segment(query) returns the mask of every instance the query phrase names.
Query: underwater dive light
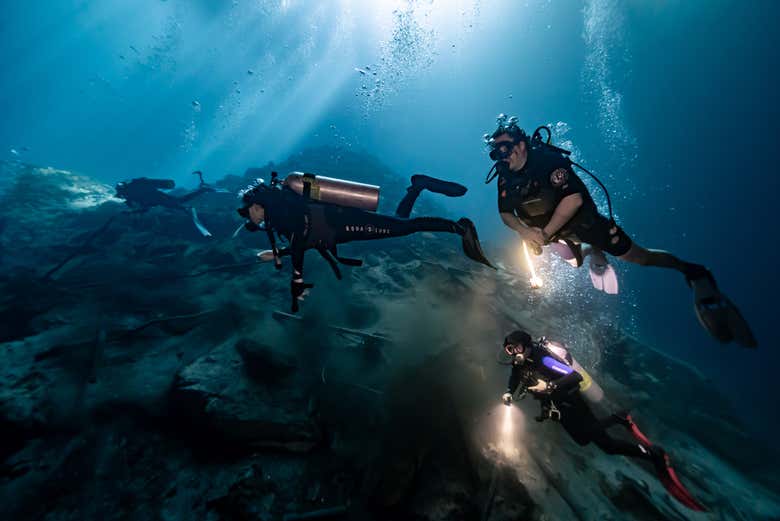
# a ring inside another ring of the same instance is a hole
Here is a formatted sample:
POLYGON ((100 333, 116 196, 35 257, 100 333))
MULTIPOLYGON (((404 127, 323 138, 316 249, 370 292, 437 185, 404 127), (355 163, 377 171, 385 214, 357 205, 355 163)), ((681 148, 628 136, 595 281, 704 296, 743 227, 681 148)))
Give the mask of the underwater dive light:
POLYGON ((540 289, 543 285, 543 280, 536 274, 534 265, 530 257, 527 245, 525 241, 523 241, 523 246, 524 254, 531 276, 529 280, 530 286, 534 289, 540 289))

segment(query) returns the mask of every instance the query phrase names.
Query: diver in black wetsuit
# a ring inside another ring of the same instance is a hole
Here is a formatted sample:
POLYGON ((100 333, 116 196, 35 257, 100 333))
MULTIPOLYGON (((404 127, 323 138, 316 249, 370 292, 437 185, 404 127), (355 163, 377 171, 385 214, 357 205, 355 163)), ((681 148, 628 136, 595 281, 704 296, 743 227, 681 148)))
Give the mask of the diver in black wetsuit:
POLYGON ((462 237, 464 253, 473 260, 492 267, 482 252, 475 227, 469 219, 461 218, 458 222, 438 217, 423 217, 409 218, 413 205, 423 189, 454 197, 463 195, 467 190, 464 186, 422 175, 414 175, 406 194, 399 204, 395 216, 384 215, 361 209, 320 202, 300 195, 288 187, 270 186, 260 183, 242 192, 243 206, 237 210, 240 215, 249 221, 244 226, 251 231, 258 231, 262 221, 271 243, 273 259, 277 269, 281 269, 281 256, 291 255, 293 271, 291 285, 292 311, 296 312, 305 290, 314 286, 303 282, 304 251, 315 248, 329 263, 338 279, 342 277, 336 262, 356 266, 362 265, 362 261, 338 257, 337 245, 353 241, 370 240, 403 236, 419 232, 441 232, 457 234, 462 237), (276 238, 274 234, 284 237, 289 241, 289 247, 280 250, 276 248, 276 238))
POLYGON ((173 196, 162 191, 175 188, 175 182, 170 179, 152 179, 143 177, 121 182, 116 185, 116 197, 124 199, 126 204, 135 212, 144 212, 153 207, 158 206, 176 210, 180 210, 191 213, 194 224, 204 236, 211 236, 207 229, 200 223, 195 208, 189 208, 184 204, 199 196, 216 190, 204 183, 201 171, 192 172, 199 176, 200 182, 198 189, 179 197, 173 196))
POLYGON ((203 180, 201 172, 197 171, 192 173, 200 176, 200 183, 198 189, 182 196, 176 197, 166 193, 161 190, 172 190, 175 186, 175 182, 170 179, 153 179, 142 177, 118 183, 116 187, 116 197, 124 199, 127 205, 134 209, 148 209, 155 206, 160 206, 173 209, 186 209, 184 204, 201 195, 215 190, 206 184, 203 180))
POLYGON ((566 349, 542 338, 536 343, 526 331, 514 331, 505 338, 503 346, 505 353, 512 359, 512 369, 507 388, 502 398, 506 405, 510 405, 517 390, 521 388, 523 396, 528 391, 541 403, 541 414, 535 419, 540 422, 549 419, 559 422, 574 441, 580 445, 595 444, 604 452, 611 455, 620 455, 641 459, 652 463, 664 487, 685 506, 694 510, 705 510, 681 484, 670 464, 669 457, 663 449, 651 443, 637 427, 627 412, 616 413, 604 419, 597 419, 586 399, 588 388, 592 383, 590 376, 576 363, 566 349), (615 425, 626 427, 637 441, 632 443, 610 435, 606 430, 615 425))
POLYGON ((673 269, 682 273, 694 291, 695 311, 702 325, 721 342, 735 341, 748 347, 755 347, 757 343, 749 327, 737 308, 718 289, 714 277, 703 265, 684 261, 666 251, 643 248, 634 242, 612 218, 611 209, 609 218, 600 214, 587 188, 571 167, 575 164, 568 158, 568 152, 542 141, 538 128, 531 138, 517 124, 517 118, 500 115, 498 128, 490 135, 485 135, 497 175, 486 178, 486 183, 498 176, 498 211, 503 222, 518 233, 538 254, 544 245, 551 244, 557 252, 563 242, 570 255, 569 261, 579 267, 585 255, 591 254, 590 273, 595 287, 609 293, 617 293, 617 279, 613 268, 608 264, 604 252, 631 263, 673 269), (583 243, 590 245, 591 249, 583 251, 581 247, 583 243))

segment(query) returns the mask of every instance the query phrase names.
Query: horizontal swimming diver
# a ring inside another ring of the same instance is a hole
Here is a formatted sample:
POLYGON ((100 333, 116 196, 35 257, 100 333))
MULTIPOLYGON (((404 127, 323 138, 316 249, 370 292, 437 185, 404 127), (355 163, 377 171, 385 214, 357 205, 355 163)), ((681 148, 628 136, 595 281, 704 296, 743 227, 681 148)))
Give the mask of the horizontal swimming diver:
POLYGON ((264 257, 273 261, 278 270, 282 268, 281 257, 288 254, 292 260, 291 296, 293 313, 298 310, 298 302, 313 285, 303 282, 304 253, 313 248, 328 262, 337 278, 341 280, 341 273, 337 263, 359 267, 363 261, 339 257, 337 249, 338 245, 354 241, 364 241, 404 236, 420 232, 439 232, 455 234, 461 236, 464 253, 473 260, 492 267, 482 251, 474 225, 467 217, 456 221, 438 217, 409 217, 415 202, 422 191, 426 190, 452 197, 462 196, 466 191, 465 186, 423 175, 412 176, 411 184, 398 206, 394 217, 373 212, 378 201, 378 187, 320 177, 309 174, 293 174, 281 182, 274 173, 270 185, 259 182, 240 193, 243 206, 236 211, 247 221, 244 227, 251 231, 266 230, 272 248, 264 257), (289 241, 289 246, 281 249, 277 248, 277 236, 289 241))

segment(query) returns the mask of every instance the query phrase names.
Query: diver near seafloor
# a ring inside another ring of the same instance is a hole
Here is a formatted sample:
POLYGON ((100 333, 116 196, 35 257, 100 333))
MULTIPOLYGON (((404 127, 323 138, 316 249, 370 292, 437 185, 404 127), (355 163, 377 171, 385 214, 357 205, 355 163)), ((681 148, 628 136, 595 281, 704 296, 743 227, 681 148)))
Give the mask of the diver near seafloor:
POLYGON ((540 422, 550 420, 558 422, 576 443, 583 446, 593 442, 608 455, 621 455, 646 461, 652 463, 661 483, 672 496, 688 508, 698 511, 707 511, 681 483, 672 466, 668 454, 660 447, 652 443, 639 429, 628 412, 622 411, 602 419, 596 417, 589 403, 599 403, 603 398, 603 392, 590 376, 573 358, 566 348, 543 337, 535 342, 526 331, 517 330, 506 336, 503 345, 504 352, 511 360, 512 368, 506 391, 502 397, 505 404, 510 407, 516 392, 520 389, 522 398, 528 391, 541 404, 541 414, 535 419, 540 422), (627 429, 635 440, 631 442, 610 435, 608 429, 614 426, 621 426, 627 429))
MULTIPOLYGON (((202 172, 196 171, 192 173, 198 176, 200 181, 198 189, 179 197, 170 195, 162 191, 175 188, 175 181, 168 179, 152 179, 143 177, 117 183, 115 197, 124 199, 125 203, 131 210, 123 213, 138 213, 145 212, 155 206, 160 206, 171 209, 184 211, 190 213, 194 224, 200 233, 206 237, 211 237, 211 233, 203 225, 198 218, 197 213, 194 207, 188 210, 185 203, 205 193, 221 191, 211 187, 204 182, 202 172)), ((107 231, 117 215, 112 215, 103 225, 88 236, 86 240, 56 265, 50 269, 41 277, 45 280, 49 279, 74 258, 85 253, 89 248, 93 241, 107 231)))
POLYGON ((207 238, 212 235, 199 220, 195 208, 185 206, 186 203, 199 196, 216 190, 204 182, 202 172, 196 171, 192 173, 199 176, 200 184, 196 190, 182 196, 173 196, 162 191, 175 188, 175 182, 171 179, 152 179, 143 177, 121 182, 116 185, 116 197, 124 199, 126 204, 135 212, 144 212, 155 206, 159 206, 171 209, 184 211, 190 213, 194 224, 200 233, 207 238))
POLYGON ((299 300, 303 299, 306 290, 314 286, 303 281, 304 253, 313 248, 328 262, 337 278, 341 280, 341 273, 337 263, 359 267, 363 261, 338 256, 337 245, 352 242, 403 236, 419 232, 442 232, 461 235, 464 253, 473 260, 492 267, 482 251, 476 229, 470 219, 462 218, 457 221, 436 217, 409 217, 414 204, 421 192, 426 190, 452 197, 462 196, 468 190, 462 185, 419 174, 412 176, 410 186, 398 206, 394 216, 375 213, 379 195, 379 187, 307 174, 292 173, 281 182, 274 171, 270 186, 260 181, 241 192, 242 207, 236 211, 247 220, 244 227, 250 231, 266 230, 272 250, 260 254, 261 260, 273 260, 277 269, 282 269, 281 256, 290 255, 292 260, 292 278, 291 282, 292 312, 297 312, 299 300), (281 249, 277 248, 276 237, 286 239, 290 245, 281 249))
POLYGON ((702 265, 682 260, 669 252, 645 248, 637 244, 614 220, 608 191, 593 174, 569 158, 570 152, 550 144, 551 131, 546 127, 540 127, 530 136, 517 125, 517 118, 499 115, 497 130, 484 136, 494 164, 485 180, 486 184, 498 177, 498 211, 503 222, 518 233, 524 242, 539 254, 545 244, 572 265, 580 268, 586 255, 590 255, 590 276, 595 287, 612 295, 618 292, 617 275, 607 261, 605 252, 627 262, 676 270, 682 273, 694 293, 694 308, 701 325, 722 343, 734 341, 746 347, 756 347, 757 343, 748 325, 737 308, 719 289, 711 272, 702 265), (573 165, 586 172, 604 189, 609 207, 609 217, 600 214, 586 186, 573 170, 573 165), (542 139, 542 131, 548 132, 546 141, 542 139), (581 244, 588 244, 590 248, 583 249, 581 244))

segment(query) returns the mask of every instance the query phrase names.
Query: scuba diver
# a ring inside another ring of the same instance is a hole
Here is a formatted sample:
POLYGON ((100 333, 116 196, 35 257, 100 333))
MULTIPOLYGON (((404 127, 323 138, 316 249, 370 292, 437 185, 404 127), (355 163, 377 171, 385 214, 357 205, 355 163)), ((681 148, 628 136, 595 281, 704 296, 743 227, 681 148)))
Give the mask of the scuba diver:
POLYGON ((618 292, 617 275, 607 261, 605 252, 627 262, 676 270, 682 273, 694 293, 694 308, 701 325, 722 344, 734 341, 746 347, 756 347, 757 343, 748 325, 735 305, 719 290, 712 274, 702 265, 685 261, 665 251, 642 248, 613 219, 611 201, 604 185, 590 172, 569 158, 570 152, 550 144, 551 131, 546 126, 539 127, 530 137, 518 126, 516 117, 508 118, 503 114, 498 117, 498 127, 491 135, 485 134, 484 138, 490 149, 490 158, 495 162, 485 180, 486 185, 498 176, 498 211, 503 222, 518 233, 524 242, 538 254, 542 253, 542 246, 549 245, 553 251, 575 267, 580 267, 585 256, 590 255, 590 276, 595 287, 612 295, 618 292), (609 209, 609 218, 600 214, 586 186, 571 167, 576 166, 590 175, 604 189, 609 209), (541 130, 548 132, 546 141, 542 140, 541 130), (583 250, 583 243, 591 246, 583 250))
POLYGON ((133 179, 129 181, 121 182, 116 185, 116 197, 124 199, 126 204, 135 212, 144 212, 155 206, 159 206, 171 209, 184 211, 190 213, 194 224, 200 233, 207 238, 212 235, 199 220, 194 207, 187 208, 184 204, 205 193, 217 191, 206 184, 203 180, 202 172, 196 171, 192 173, 199 176, 200 182, 198 189, 179 197, 173 196, 162 191, 175 188, 175 182, 170 179, 152 179, 144 177, 133 179))
POLYGON ((620 412, 603 419, 597 419, 588 402, 599 402, 603 397, 603 391, 562 345, 550 341, 543 337, 535 342, 527 332, 518 330, 509 334, 505 339, 503 345, 504 352, 511 360, 512 369, 507 388, 502 398, 507 407, 511 405, 515 392, 520 389, 522 399, 528 391, 541 403, 541 414, 535 419, 541 422, 549 419, 558 422, 576 443, 583 446, 593 442, 606 454, 632 457, 652 463, 663 486, 673 497, 688 508, 697 511, 707 511, 682 484, 673 469, 668 455, 660 446, 653 444, 639 429, 628 412, 620 412), (636 441, 632 443, 612 436, 606 431, 611 427, 619 425, 627 429, 636 441))
POLYGON ((409 218, 413 205, 422 191, 426 190, 452 197, 462 196, 468 189, 459 184, 423 175, 412 175, 411 185, 397 207, 395 217, 373 212, 378 206, 379 188, 371 185, 294 172, 281 181, 273 171, 270 186, 259 181, 240 193, 242 207, 237 210, 240 216, 248 220, 242 227, 254 232, 265 229, 272 249, 259 254, 260 260, 273 260, 277 269, 282 269, 281 256, 291 255, 293 268, 291 284, 292 312, 298 312, 298 302, 313 285, 303 282, 304 252, 315 248, 331 267, 338 280, 342 278, 337 262, 353 266, 362 266, 362 261, 338 256, 337 245, 353 241, 379 239, 403 236, 419 232, 437 232, 452 233, 461 236, 464 253, 473 260, 492 267, 482 251, 474 224, 466 218, 455 221, 437 217, 421 217, 409 218), (288 247, 277 249, 276 236, 287 239, 288 247))

